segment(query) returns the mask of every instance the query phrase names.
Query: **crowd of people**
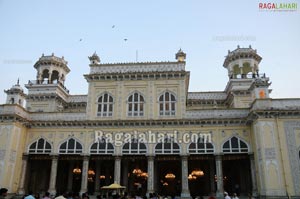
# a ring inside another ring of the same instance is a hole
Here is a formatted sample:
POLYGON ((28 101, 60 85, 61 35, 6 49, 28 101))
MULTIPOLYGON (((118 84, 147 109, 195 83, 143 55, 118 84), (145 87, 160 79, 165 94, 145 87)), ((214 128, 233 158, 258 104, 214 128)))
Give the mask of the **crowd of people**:
MULTIPOLYGON (((79 193, 73 193, 71 192, 62 194, 58 194, 55 196, 51 196, 49 192, 46 192, 42 197, 39 193, 35 194, 34 195, 32 191, 29 191, 28 194, 24 195, 22 199, 89 199, 89 197, 88 193, 83 193, 80 197, 79 193)), ((140 194, 134 195, 128 195, 128 193, 120 194, 110 192, 102 195, 97 195, 97 199, 176 199, 176 197, 160 196, 159 194, 155 193, 151 193, 150 192, 149 197, 145 196, 141 196, 140 194)), ((7 196, 8 190, 5 188, 1 188, 0 191, 0 199, 8 199, 7 196)), ((224 199, 239 199, 239 198, 236 193, 233 193, 231 198, 227 192, 224 192, 224 199)), ((209 199, 216 199, 216 198, 213 193, 212 195, 207 198, 209 199)), ((203 195, 198 197, 192 198, 196 199, 203 199, 203 195)), ((249 199, 254 199, 250 193, 249 195, 249 199)))

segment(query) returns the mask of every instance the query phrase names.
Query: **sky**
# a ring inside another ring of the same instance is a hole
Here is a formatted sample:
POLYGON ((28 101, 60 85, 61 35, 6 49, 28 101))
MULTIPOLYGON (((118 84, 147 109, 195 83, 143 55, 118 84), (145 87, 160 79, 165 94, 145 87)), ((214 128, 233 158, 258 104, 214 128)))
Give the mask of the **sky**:
POLYGON ((150 1, 140 0, 81 1, 67 0, 28 0, 24 1, 8 0, 0 0, 0 65, 1 69, 0 82, 0 104, 5 103, 6 95, 3 91, 12 87, 20 78, 20 83, 27 92, 24 86, 29 80, 36 80, 36 71, 33 66, 42 54, 49 55, 64 56, 71 71, 67 76, 65 84, 72 94, 88 94, 88 84, 82 75, 89 73, 89 61, 88 57, 96 51, 100 58, 102 63, 111 63, 122 62, 175 61, 175 54, 180 48, 187 54, 186 63, 186 70, 191 71, 189 91, 223 91, 228 81, 227 71, 223 66, 224 59, 228 51, 236 49, 238 44, 242 47, 252 46, 263 59, 260 64, 260 71, 270 77, 272 93, 271 98, 300 98, 300 83, 299 79, 300 65, 299 59, 300 55, 300 0, 289 1, 283 0, 266 1, 275 3, 286 2, 296 2, 298 6, 297 10, 293 12, 259 11, 259 3, 265 1, 247 0, 206 1, 192 0, 154 0, 150 1))

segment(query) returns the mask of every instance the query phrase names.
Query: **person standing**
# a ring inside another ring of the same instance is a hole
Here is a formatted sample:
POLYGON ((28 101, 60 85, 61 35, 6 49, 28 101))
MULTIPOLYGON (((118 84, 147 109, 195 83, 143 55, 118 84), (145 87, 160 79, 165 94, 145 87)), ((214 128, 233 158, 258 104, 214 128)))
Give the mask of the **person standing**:
POLYGON ((224 192, 224 199, 231 199, 227 192, 224 192))
POLYGON ((0 199, 5 199, 5 198, 7 195, 8 189, 4 188, 1 188, 0 191, 0 199))
POLYGON ((27 196, 23 199, 35 199, 34 195, 33 197, 33 192, 31 191, 29 191, 28 196, 27 196))
POLYGON ((67 193, 65 193, 56 197, 54 198, 57 199, 66 199, 67 197, 67 193))
POLYGON ((52 199, 50 197, 50 193, 48 192, 46 192, 43 198, 44 199, 52 199))

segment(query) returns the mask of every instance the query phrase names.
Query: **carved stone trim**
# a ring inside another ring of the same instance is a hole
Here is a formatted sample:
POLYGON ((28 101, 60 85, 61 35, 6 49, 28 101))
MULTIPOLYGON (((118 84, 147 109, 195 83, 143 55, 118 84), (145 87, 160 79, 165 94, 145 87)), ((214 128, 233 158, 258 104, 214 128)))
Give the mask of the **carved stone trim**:
POLYGON ((276 158, 276 153, 275 148, 265 148, 265 159, 268 160, 275 160, 276 158))
POLYGON ((123 80, 132 80, 130 81, 139 80, 146 80, 151 79, 149 80, 166 79, 180 79, 185 77, 189 75, 189 72, 183 71, 176 71, 172 72, 155 72, 135 73, 114 73, 96 74, 92 74, 84 75, 84 76, 89 82, 92 81, 103 81, 108 80, 110 81, 114 80, 118 81, 123 80))
POLYGON ((189 92, 188 95, 188 99, 206 100, 225 100, 227 97, 227 93, 225 92, 189 92))
POLYGON ((142 72, 163 71, 184 71, 185 69, 185 62, 155 62, 150 62, 146 63, 125 63, 105 64, 101 64, 93 66, 90 69, 90 74, 101 73, 121 73, 134 72, 134 73, 138 72, 142 72))
POLYGON ((300 172, 299 170, 300 166, 299 155, 297 149, 295 135, 295 129, 300 129, 300 122, 298 121, 286 121, 288 122, 284 122, 284 128, 286 136, 288 152, 289 156, 291 171, 291 175, 293 180, 293 184, 295 192, 295 195, 300 195, 300 188, 299 190, 300 184, 300 172))
POLYGON ((88 126, 89 127, 115 127, 122 126, 120 127, 129 126, 127 127, 134 126, 180 126, 184 125, 193 126, 237 126, 246 125, 246 119, 242 118, 238 119, 234 118, 230 119, 231 118, 225 119, 188 119, 170 120, 164 119, 166 120, 151 120, 153 121, 145 120, 123 120, 117 121, 113 120, 101 121, 93 120, 75 121, 77 120, 69 121, 38 121, 30 122, 30 127, 34 128, 35 127, 41 128, 58 127, 64 128, 65 127, 74 127, 74 126, 83 128, 88 126))

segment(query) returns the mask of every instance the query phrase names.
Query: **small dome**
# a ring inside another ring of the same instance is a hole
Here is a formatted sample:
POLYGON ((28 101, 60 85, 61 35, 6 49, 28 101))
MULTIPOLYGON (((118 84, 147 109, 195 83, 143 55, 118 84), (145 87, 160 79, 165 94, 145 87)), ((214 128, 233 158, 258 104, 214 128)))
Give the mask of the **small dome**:
POLYGON ((18 83, 13 86, 12 87, 10 90, 15 91, 22 91, 23 93, 23 88, 21 87, 19 83, 19 79, 18 78, 17 82, 18 83))
POLYGON ((249 47, 242 48, 238 45, 236 49, 232 51, 228 50, 228 54, 225 59, 223 65, 226 69, 228 67, 230 63, 236 60, 241 59, 253 59, 257 61, 257 63, 261 63, 259 62, 263 59, 257 54, 257 50, 253 49, 252 48, 250 44, 249 47))
POLYGON ((18 90, 23 91, 23 88, 18 84, 13 86, 12 86, 11 90, 18 90))
POLYGON ((186 57, 186 53, 183 52, 181 48, 180 48, 178 52, 176 53, 175 58, 180 62, 181 62, 185 61, 186 57))

